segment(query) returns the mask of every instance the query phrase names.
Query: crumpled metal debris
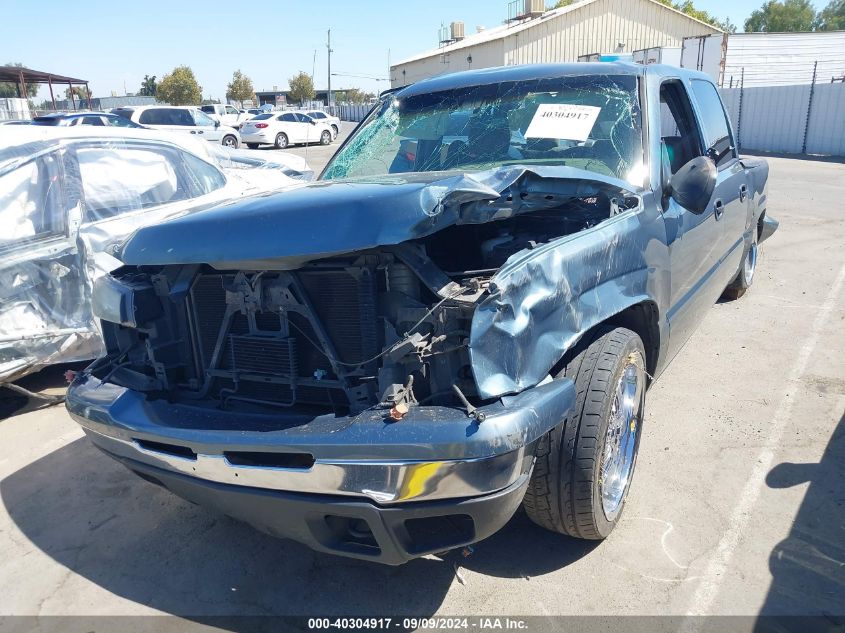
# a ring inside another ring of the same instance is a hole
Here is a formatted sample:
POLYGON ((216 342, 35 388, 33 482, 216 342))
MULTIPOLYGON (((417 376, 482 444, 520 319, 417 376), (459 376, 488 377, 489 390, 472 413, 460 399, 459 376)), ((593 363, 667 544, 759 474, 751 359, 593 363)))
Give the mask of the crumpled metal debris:
POLYGON ((45 128, 8 132, 9 125, 0 131, 0 275, 0 382, 10 382, 51 364, 89 360, 98 357, 103 349, 96 321, 90 311, 89 301, 93 280, 122 265, 114 256, 116 244, 139 228, 221 202, 297 185, 313 176, 303 159, 290 155, 264 160, 239 150, 231 151, 175 134, 138 130, 79 130, 75 128, 45 128), (167 162, 165 152, 144 151, 144 140, 185 156, 185 170, 195 169, 194 178, 210 178, 209 192, 185 190, 202 185, 188 182, 188 174, 175 172, 179 161, 167 162))

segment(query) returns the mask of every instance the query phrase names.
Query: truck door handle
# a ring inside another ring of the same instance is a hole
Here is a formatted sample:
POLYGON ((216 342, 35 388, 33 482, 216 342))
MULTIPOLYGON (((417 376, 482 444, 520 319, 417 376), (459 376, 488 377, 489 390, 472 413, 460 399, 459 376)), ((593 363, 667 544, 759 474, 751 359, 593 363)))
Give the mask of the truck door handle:
POLYGON ((722 217, 724 211, 724 207, 723 203, 721 199, 717 199, 714 203, 715 219, 718 220, 722 217))
POLYGON ((739 190, 740 202, 744 202, 748 194, 748 189, 747 185, 743 184, 744 185, 741 185, 739 190))

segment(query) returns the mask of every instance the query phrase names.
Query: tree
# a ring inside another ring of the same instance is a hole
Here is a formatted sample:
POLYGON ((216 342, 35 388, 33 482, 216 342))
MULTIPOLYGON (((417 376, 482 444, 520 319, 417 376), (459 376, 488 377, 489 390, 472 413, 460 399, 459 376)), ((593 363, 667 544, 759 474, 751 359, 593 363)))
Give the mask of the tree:
MULTIPOLYGON (((73 97, 77 102, 81 100, 87 100, 89 97, 88 92, 85 87, 81 86, 73 86, 65 89, 65 96, 67 100, 71 101, 71 94, 73 94, 73 97)), ((93 98, 93 93, 91 93, 91 94, 93 98)))
MULTIPOLYGON (((37 96, 39 89, 39 85, 34 83, 26 83, 26 95, 19 95, 20 89, 18 82, 0 82, 0 98, 16 98, 24 96, 30 98, 37 96)), ((27 68, 23 64, 10 62, 5 65, 21 68, 27 68)))
POLYGON ((357 104, 364 103, 369 100, 369 94, 364 92, 357 88, 353 88, 346 91, 345 100, 350 103, 357 104))
POLYGON ((233 74, 232 80, 228 85, 226 95, 227 99, 239 102, 242 107, 245 100, 255 100, 255 93, 252 80, 247 76, 243 74, 240 70, 236 70, 233 74))
POLYGON ((680 2, 675 2, 671 0, 657 0, 665 5, 675 9, 689 16, 709 24, 723 31, 730 32, 735 32, 738 28, 731 23, 729 19, 721 20, 706 11, 696 8, 691 0, 683 0, 680 2))
POLYGON ((289 95, 291 100, 300 103, 313 99, 315 95, 314 84, 309 74, 301 72, 289 79, 289 95))
POLYGON ((554 9, 561 8, 571 5, 577 0, 558 0, 555 5, 550 8, 554 9))
POLYGON ((745 23, 745 31, 750 32, 783 32, 812 31, 816 20, 815 11, 809 0, 767 0, 760 9, 754 11, 745 23))
POLYGON ((202 99, 202 89, 190 67, 185 65, 176 67, 170 74, 164 76, 157 86, 156 95, 159 100, 174 105, 195 105, 200 103, 202 99))
POLYGON ((831 0, 827 6, 818 14, 815 26, 816 30, 824 31, 841 30, 845 30, 845 0, 831 0))
POLYGON ((155 97, 156 95, 158 85, 156 81, 156 76, 145 75, 141 85, 141 87, 137 94, 140 96, 148 96, 155 97))

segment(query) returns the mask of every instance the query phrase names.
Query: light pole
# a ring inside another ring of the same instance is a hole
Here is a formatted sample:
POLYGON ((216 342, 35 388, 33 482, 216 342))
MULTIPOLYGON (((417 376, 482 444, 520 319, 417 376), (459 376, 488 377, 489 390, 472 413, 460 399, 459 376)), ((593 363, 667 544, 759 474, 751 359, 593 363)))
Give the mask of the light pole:
POLYGON ((329 28, 327 36, 328 62, 328 81, 327 104, 328 106, 332 106, 331 76, 331 55, 333 51, 331 47, 331 31, 329 28))

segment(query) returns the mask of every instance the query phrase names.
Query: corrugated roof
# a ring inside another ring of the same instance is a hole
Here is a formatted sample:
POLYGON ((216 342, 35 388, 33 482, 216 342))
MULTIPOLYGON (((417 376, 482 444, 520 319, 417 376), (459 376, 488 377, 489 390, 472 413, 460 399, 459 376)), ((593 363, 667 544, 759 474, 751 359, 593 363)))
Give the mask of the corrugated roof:
POLYGON ((0 66, 0 81, 9 82, 18 82, 22 73, 25 82, 30 83, 47 83, 50 81, 62 83, 87 84, 87 80, 69 77, 22 67, 14 66, 0 66))
MULTIPOLYGON (((504 38, 533 27, 549 19, 576 12, 600 0, 582 0, 565 7, 548 10, 541 16, 516 23, 502 24, 468 36, 464 39, 450 44, 426 51, 417 55, 410 57, 391 65, 391 69, 416 61, 464 49, 469 47, 504 38)), ((686 14, 656 0, 644 0, 660 7, 665 10, 676 13, 693 22, 699 23, 710 31, 722 32, 716 27, 686 14)), ((618 0, 623 3, 629 0, 618 0)))

